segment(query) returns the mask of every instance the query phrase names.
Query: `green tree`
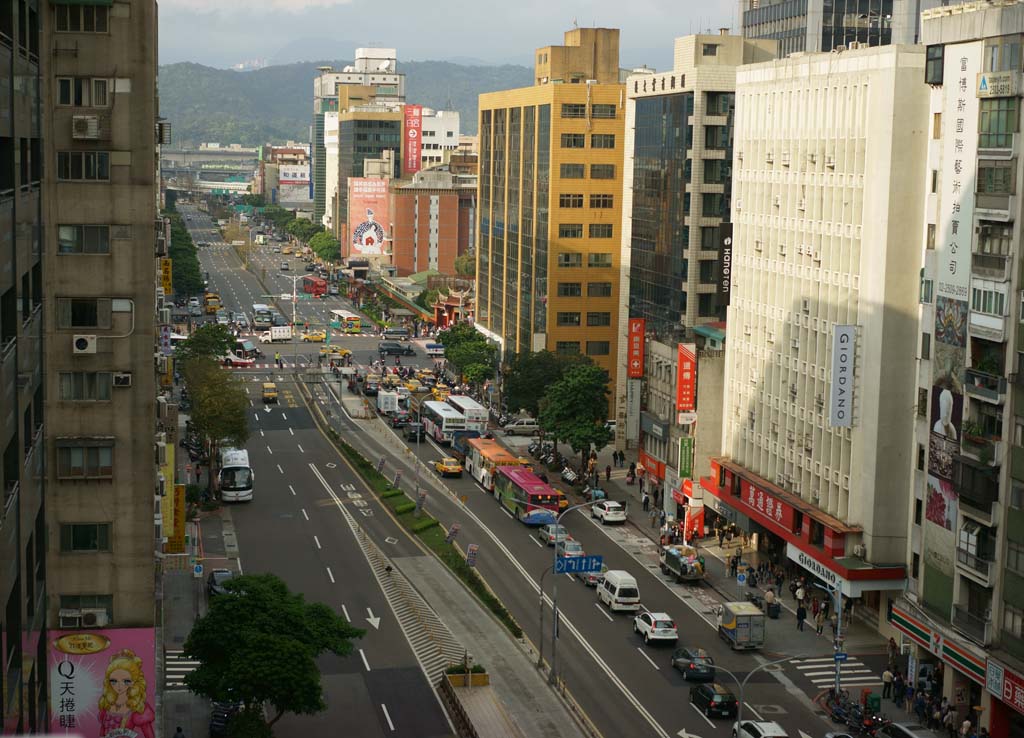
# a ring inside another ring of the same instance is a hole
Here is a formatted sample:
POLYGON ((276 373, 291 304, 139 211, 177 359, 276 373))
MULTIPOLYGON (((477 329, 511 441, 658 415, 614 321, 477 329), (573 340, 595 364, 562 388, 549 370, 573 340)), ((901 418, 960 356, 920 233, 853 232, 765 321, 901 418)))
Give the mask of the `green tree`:
MULTIPOLYGON (((248 422, 249 401, 241 382, 220 367, 217 360, 207 357, 194 357, 183 363, 182 372, 192 405, 190 418, 192 425, 201 438, 206 442, 213 458, 221 444, 236 447, 243 447, 250 434, 248 422)), ((212 488, 212 474, 208 486, 212 488)))
POLYGON ((340 245, 339 241, 326 231, 320 231, 310 238, 308 244, 317 256, 326 261, 333 261, 340 258, 340 245))
POLYGON ((561 379, 550 386, 540 404, 538 419, 541 428, 555 437, 569 443, 575 452, 581 455, 582 466, 586 467, 586 456, 593 446, 598 452, 611 441, 612 433, 605 427, 608 401, 608 377, 603 369, 592 363, 581 363, 568 368, 561 379))
POLYGON ((457 257, 454 261, 454 266, 456 274, 463 277, 474 277, 476 273, 476 258, 474 253, 468 252, 457 257))
POLYGON ((505 372, 503 390, 507 406, 514 411, 525 410, 533 417, 537 417, 540 409, 540 403, 547 389, 562 378, 567 368, 577 364, 590 362, 589 358, 580 354, 558 354, 545 350, 543 351, 517 354, 505 372))
POLYGON ((309 241, 316 234, 324 230, 321 226, 305 219, 297 218, 289 223, 286 228, 289 233, 304 243, 309 241))
POLYGON ((426 310, 430 310, 432 306, 436 301, 440 292, 436 289, 428 289, 419 293, 414 300, 415 303, 426 310))
POLYGON ((314 715, 325 710, 321 678, 316 659, 327 651, 342 658, 352 652, 352 640, 363 637, 364 631, 357 629, 322 603, 307 603, 303 595, 291 592, 282 580, 271 574, 239 576, 225 584, 227 592, 212 599, 208 613, 195 623, 184 645, 185 655, 200 665, 185 678, 190 691, 213 700, 240 700, 248 711, 257 712, 266 703, 275 713, 268 723, 271 727, 286 713, 314 715))
POLYGON ((181 295, 194 295, 203 292, 203 282, 195 245, 180 215, 174 212, 165 211, 165 215, 171 219, 171 242, 168 248, 168 255, 172 260, 172 284, 174 292, 181 295))
POLYGON ((264 198, 262 195, 254 194, 244 194, 239 199, 240 204, 256 207, 264 207, 266 203, 264 198))
POLYGON ((455 348, 458 344, 469 341, 485 340, 481 334, 469 323, 457 323, 450 328, 438 333, 437 339, 446 349, 455 348))
POLYGON ((227 326, 211 323, 207 323, 196 328, 188 338, 180 343, 175 350, 175 357, 178 362, 183 365, 194 359, 208 359, 216 361, 221 359, 235 346, 235 340, 227 326))
POLYGON ((263 212, 263 217, 273 223, 276 229, 281 229, 286 228, 295 218, 292 212, 276 205, 272 205, 265 208, 263 212))

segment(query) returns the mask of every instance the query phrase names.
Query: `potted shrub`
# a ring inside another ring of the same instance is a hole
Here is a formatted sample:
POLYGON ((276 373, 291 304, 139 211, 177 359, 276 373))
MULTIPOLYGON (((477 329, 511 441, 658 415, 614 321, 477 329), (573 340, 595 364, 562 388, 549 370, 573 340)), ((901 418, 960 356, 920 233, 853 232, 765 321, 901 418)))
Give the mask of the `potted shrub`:
POLYGON ((446 671, 447 678, 449 682, 453 687, 480 686, 489 686, 489 675, 481 664, 473 664, 467 675, 466 663, 458 663, 450 665, 446 671))

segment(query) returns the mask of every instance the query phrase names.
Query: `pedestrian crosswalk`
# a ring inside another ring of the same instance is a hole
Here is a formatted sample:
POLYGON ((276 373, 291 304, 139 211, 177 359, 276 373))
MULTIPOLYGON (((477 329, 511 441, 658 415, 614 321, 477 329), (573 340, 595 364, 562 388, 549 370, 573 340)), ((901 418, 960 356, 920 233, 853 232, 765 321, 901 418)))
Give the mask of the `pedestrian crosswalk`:
POLYGON ((185 677, 199 666, 199 662, 187 658, 182 650, 165 650, 164 682, 166 691, 188 691, 185 682, 185 677))
MULTIPOLYGON (((832 686, 835 680, 835 663, 832 656, 794 660, 791 664, 816 687, 825 688, 832 686)), ((844 688, 851 687, 876 686, 881 684, 881 676, 854 656, 850 656, 847 661, 841 663, 841 682, 844 688)))

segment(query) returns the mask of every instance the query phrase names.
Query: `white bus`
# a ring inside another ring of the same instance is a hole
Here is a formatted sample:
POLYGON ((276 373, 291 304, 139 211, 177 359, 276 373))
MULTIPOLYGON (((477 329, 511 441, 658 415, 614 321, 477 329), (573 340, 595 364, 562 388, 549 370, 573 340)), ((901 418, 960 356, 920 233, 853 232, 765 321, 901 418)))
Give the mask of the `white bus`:
POLYGON ((453 432, 466 429, 465 418, 456 409, 444 402, 434 401, 428 401, 421 403, 420 418, 426 433, 430 435, 439 443, 447 444, 451 442, 453 432))
POLYGON ((252 325, 253 329, 265 329, 270 328, 273 324, 273 310, 266 304, 257 303, 252 305, 252 325))
POLYGON ((449 395, 447 399, 448 403, 463 415, 465 422, 465 429, 476 431, 482 433, 486 432, 488 423, 488 412, 482 405, 470 397, 462 395, 449 395))
POLYGON ((226 502, 239 501, 251 501, 253 497, 254 475, 249 462, 247 450, 227 447, 221 449, 219 453, 219 469, 218 484, 222 501, 226 502))

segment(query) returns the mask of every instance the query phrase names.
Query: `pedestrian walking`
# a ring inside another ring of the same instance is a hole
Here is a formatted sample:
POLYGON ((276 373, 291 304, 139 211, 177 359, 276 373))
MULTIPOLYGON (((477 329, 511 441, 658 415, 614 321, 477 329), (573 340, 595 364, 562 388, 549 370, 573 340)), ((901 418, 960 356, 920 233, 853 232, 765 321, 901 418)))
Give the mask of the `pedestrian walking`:
POLYGON ((892 692, 894 676, 888 667, 882 674, 882 681, 883 685, 882 698, 884 699, 892 697, 892 692))
POLYGON ((812 617, 816 617, 820 609, 820 603, 816 595, 811 600, 811 611, 812 617))
POLYGON ((718 528, 717 532, 720 548, 724 547, 725 532, 724 528, 718 528))
POLYGON ((659 518, 661 525, 665 525, 666 513, 664 509, 660 509, 659 514, 659 518))
POLYGON ((816 628, 816 632, 819 636, 822 634, 825 621, 824 613, 819 609, 818 613, 814 616, 814 620, 816 628))
POLYGON ((911 714, 913 710, 913 706, 915 689, 912 683, 908 682, 905 686, 904 693, 904 704, 907 715, 911 714))
POLYGON ((890 668, 895 668, 898 652, 898 646, 894 638, 890 636, 887 646, 888 663, 890 668))
POLYGON ((898 708, 902 704, 904 692, 904 682, 902 674, 897 670, 894 676, 892 687, 892 701, 898 708))
POLYGON ((642 493, 641 498, 643 512, 648 512, 650 505, 650 498, 646 493, 642 493))
POLYGON ((960 736, 963 738, 969 738, 972 734, 972 727, 971 723, 969 719, 965 719, 961 725, 960 730, 960 736))
POLYGON ((804 600, 805 596, 805 591, 802 585, 799 585, 795 591, 794 596, 798 604, 802 604, 804 600))
POLYGON ((644 491, 644 478, 640 476, 639 481, 639 489, 641 493, 642 495, 644 491))
POLYGON ((182 727, 178 726, 174 735, 174 738, 186 738, 185 734, 183 731, 182 727))
POLYGON ((804 622, 807 616, 807 611, 805 607, 801 604, 797 608, 796 613, 797 625, 797 629, 802 632, 804 628, 804 622))
POLYGON ((611 465, 607 465, 605 471, 606 477, 606 481, 610 481, 612 469, 611 465))
POLYGON ((657 511, 658 510, 652 509, 649 511, 650 523, 650 527, 653 528, 657 527, 657 522, 658 518, 657 511))

